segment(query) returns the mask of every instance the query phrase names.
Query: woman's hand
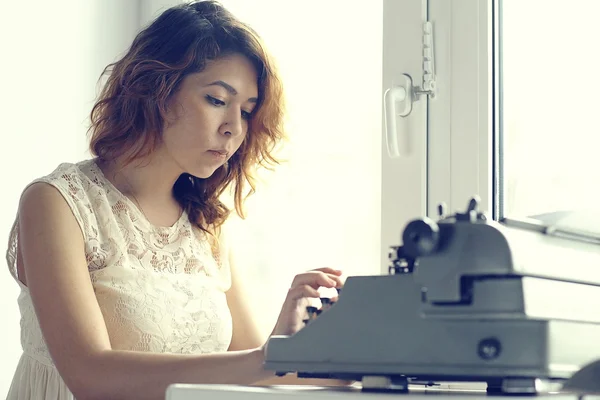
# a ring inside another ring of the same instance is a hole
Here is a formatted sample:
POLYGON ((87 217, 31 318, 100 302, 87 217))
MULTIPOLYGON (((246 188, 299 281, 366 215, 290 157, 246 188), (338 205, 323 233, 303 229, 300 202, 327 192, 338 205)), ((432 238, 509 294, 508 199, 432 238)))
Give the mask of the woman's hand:
POLYGON ((342 272, 331 268, 319 268, 295 276, 287 295, 274 329, 271 335, 292 335, 300 330, 304 325, 303 320, 306 314, 306 308, 309 304, 309 298, 320 298, 318 290, 320 287, 331 288, 340 288, 344 285, 341 278, 342 272))

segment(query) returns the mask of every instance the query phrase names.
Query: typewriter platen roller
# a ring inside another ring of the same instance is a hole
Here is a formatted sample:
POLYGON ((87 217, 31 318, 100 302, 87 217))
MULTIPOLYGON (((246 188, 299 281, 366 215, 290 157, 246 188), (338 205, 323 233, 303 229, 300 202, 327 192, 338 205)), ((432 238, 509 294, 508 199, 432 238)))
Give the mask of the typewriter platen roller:
POLYGON ((477 198, 471 200, 466 212, 447 216, 441 207, 438 222, 428 218, 415 219, 406 226, 402 234, 402 245, 391 247, 389 275, 348 277, 336 304, 326 304, 322 310, 309 310, 305 327, 293 336, 274 336, 268 342, 265 367, 280 374, 297 373, 301 377, 348 379, 362 381, 364 389, 407 391, 410 383, 433 385, 437 382, 486 382, 488 392, 511 393, 536 393, 563 383, 582 367, 600 357, 600 246, 597 238, 574 232, 567 232, 532 221, 491 221, 477 210, 477 198))

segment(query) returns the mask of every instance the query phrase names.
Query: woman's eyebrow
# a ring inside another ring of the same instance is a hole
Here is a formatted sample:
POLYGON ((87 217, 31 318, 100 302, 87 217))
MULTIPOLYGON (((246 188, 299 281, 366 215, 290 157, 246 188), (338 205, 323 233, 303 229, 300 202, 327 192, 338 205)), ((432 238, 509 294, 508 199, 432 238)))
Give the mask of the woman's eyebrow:
MULTIPOLYGON (((226 89, 230 94, 234 95, 234 96, 238 94, 237 90, 233 87, 227 83, 221 80, 218 80, 213 82, 206 85, 205 86, 205 87, 214 86, 220 86, 226 89)), ((257 103, 258 99, 255 97, 253 97, 248 99, 249 102, 257 103)))

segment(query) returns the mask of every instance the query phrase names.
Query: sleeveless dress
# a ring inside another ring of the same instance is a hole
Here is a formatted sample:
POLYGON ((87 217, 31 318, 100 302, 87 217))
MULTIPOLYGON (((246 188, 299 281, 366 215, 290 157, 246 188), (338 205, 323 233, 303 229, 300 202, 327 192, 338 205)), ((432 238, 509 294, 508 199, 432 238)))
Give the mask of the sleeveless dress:
MULTIPOLYGON (((45 182, 58 189, 70 207, 83 233, 88 269, 95 294, 104 318, 113 349, 161 353, 193 354, 223 352, 227 351, 232 338, 232 321, 225 295, 231 284, 230 271, 226 256, 225 241, 221 240, 219 248, 212 246, 206 235, 193 228, 186 213, 171 227, 157 227, 152 225, 135 205, 107 180, 94 159, 73 164, 65 162, 50 174, 32 182, 45 182)), ((21 316, 21 343, 23 350, 8 395, 7 400, 69 400, 73 398, 54 365, 40 329, 28 288, 20 282, 17 275, 18 217, 10 233, 7 259, 9 270, 21 288, 18 300, 21 316)))

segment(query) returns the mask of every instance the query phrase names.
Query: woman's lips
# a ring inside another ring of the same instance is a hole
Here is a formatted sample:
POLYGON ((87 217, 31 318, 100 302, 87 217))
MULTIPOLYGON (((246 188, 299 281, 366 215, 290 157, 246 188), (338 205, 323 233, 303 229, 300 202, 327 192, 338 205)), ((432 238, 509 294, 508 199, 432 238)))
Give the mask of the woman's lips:
POLYGON ((209 150, 208 152, 214 157, 217 159, 221 160, 225 160, 227 158, 227 154, 229 154, 225 151, 219 150, 209 150))

